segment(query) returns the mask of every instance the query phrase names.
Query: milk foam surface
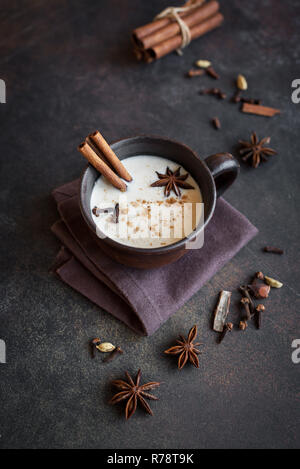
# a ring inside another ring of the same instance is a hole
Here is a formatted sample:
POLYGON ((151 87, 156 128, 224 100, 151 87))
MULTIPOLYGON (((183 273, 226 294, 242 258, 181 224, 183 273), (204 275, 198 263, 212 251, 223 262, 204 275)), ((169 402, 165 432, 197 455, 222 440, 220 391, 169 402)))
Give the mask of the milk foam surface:
MULTIPOLYGON (((101 208, 107 208, 114 207, 116 203, 120 204, 119 224, 115 222, 111 213, 107 214, 103 213, 96 216, 92 213, 93 219, 97 227, 97 232, 103 237, 107 236, 125 245, 150 249, 167 245, 174 243, 190 234, 199 222, 202 208, 202 198, 199 186, 190 174, 186 181, 195 188, 190 190, 180 188, 181 197, 177 197, 172 191, 168 198, 164 196, 164 187, 151 187, 152 183, 158 179, 155 171, 165 174, 167 166, 173 171, 177 169, 179 164, 162 157, 146 155, 139 155, 122 160, 122 162, 133 178, 132 182, 127 183, 127 193, 122 193, 111 185, 105 177, 101 176, 97 179, 92 192, 90 207, 91 211, 94 207, 101 208)), ((182 166, 180 175, 188 173, 182 166)))

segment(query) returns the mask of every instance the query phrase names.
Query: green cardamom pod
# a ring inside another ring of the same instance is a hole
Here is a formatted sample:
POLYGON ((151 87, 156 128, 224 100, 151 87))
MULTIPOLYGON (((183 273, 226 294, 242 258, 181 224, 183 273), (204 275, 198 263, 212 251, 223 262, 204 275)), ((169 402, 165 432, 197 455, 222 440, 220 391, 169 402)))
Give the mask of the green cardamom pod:
POLYGON ((270 277, 266 276, 264 278, 266 283, 270 286, 274 288, 281 288, 283 285, 284 284, 279 281, 270 277))

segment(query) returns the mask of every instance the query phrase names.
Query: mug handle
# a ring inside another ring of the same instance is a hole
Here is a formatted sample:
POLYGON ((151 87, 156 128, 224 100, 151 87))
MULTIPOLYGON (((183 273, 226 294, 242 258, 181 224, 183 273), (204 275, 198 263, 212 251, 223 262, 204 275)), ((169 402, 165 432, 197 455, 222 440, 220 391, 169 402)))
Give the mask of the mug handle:
POLYGON ((205 162, 209 169, 214 179, 218 198, 221 195, 230 187, 237 177, 239 173, 240 166, 236 159, 229 153, 217 153, 206 158, 205 162))

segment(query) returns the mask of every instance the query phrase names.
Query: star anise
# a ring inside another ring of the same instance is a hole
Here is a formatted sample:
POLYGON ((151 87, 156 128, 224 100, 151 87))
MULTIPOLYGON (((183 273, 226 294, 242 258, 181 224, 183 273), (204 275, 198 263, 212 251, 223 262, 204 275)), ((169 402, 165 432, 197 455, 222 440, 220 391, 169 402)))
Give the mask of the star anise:
POLYGON ((179 336, 181 339, 176 341, 178 345, 172 347, 163 352, 167 354, 176 355, 180 354, 178 360, 178 368, 181 369, 184 367, 188 360, 196 367, 199 368, 199 360, 197 355, 202 353, 195 347, 201 345, 200 343, 193 343, 196 338, 197 334, 197 327, 198 326, 194 325, 189 332, 187 339, 184 339, 182 335, 179 336))
POLYGON ((138 400, 148 414, 153 415, 153 413, 145 398, 155 400, 159 399, 146 391, 160 386, 160 382, 150 382, 146 384, 140 385, 141 374, 141 370, 139 368, 136 379, 135 383, 130 375, 126 370, 125 375, 128 382, 121 380, 115 380, 111 383, 120 390, 109 402, 111 404, 115 404, 123 400, 128 400, 125 411, 125 416, 127 420, 133 415, 136 410, 138 400))
POLYGON ((240 154, 243 155, 242 160, 247 161, 250 157, 252 160, 252 167, 257 168, 261 161, 267 161, 267 157, 271 155, 275 155, 277 152, 271 148, 264 146, 269 144, 271 139, 270 137, 265 137, 260 142, 255 131, 251 135, 250 142, 245 141, 241 140, 238 142, 243 146, 240 150, 240 154))
POLYGON ((180 174, 181 167, 179 167, 173 172, 168 166, 166 169, 166 174, 162 174, 156 171, 156 173, 159 179, 150 185, 153 187, 161 187, 165 186, 164 195, 169 198, 172 189, 175 194, 178 198, 181 194, 179 187, 186 189, 194 189, 194 187, 188 183, 185 182, 188 177, 188 173, 181 175, 180 174))

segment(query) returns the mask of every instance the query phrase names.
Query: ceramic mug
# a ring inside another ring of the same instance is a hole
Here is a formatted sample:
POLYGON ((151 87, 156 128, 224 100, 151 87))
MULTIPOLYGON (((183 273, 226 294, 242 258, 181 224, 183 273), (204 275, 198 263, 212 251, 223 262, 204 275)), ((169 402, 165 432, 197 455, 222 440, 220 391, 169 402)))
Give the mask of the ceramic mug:
POLYGON ((79 200, 82 216, 100 247, 105 253, 119 263, 129 266, 142 269, 157 268, 175 261, 188 252, 187 243, 192 241, 207 225, 211 219, 215 210, 216 200, 235 180, 239 172, 239 164, 230 153, 221 153, 209 156, 204 161, 189 147, 179 142, 163 137, 145 135, 128 138, 113 143, 111 147, 120 160, 137 155, 151 155, 160 156, 176 162, 194 177, 200 188, 204 204, 204 222, 198 225, 189 236, 169 245, 151 249, 127 246, 107 237, 103 238, 98 237, 96 227, 91 214, 90 203, 91 196, 94 185, 99 175, 98 171, 90 164, 85 170, 81 179, 79 200))

